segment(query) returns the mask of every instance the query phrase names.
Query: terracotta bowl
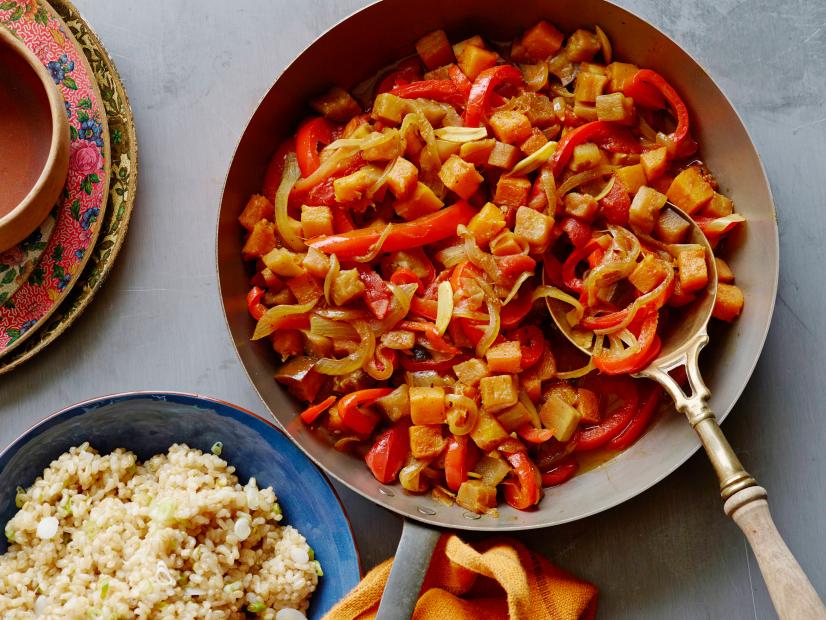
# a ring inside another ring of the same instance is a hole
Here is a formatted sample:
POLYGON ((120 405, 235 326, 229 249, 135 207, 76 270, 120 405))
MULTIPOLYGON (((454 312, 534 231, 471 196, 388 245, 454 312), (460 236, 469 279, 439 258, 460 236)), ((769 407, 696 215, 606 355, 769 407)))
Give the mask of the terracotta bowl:
POLYGON ((12 247, 31 233, 44 219, 57 200, 64 185, 68 174, 70 140, 64 100, 49 73, 37 57, 6 29, 0 27, 0 252, 12 247))

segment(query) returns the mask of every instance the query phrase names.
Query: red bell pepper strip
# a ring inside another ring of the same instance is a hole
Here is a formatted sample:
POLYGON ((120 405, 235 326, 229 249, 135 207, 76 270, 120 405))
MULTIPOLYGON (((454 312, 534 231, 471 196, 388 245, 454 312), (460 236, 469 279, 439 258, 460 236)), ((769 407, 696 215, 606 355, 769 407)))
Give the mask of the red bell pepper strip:
POLYGON ((578 248, 583 246, 591 240, 593 233, 591 226, 574 217, 569 216, 562 220, 561 227, 568 236, 574 246, 578 248))
POLYGON ((275 195, 282 179, 286 156, 291 152, 295 151, 295 139, 289 138, 280 145, 272 157, 268 165, 265 175, 262 191, 264 196, 274 203, 275 195))
POLYGON ((390 282, 397 285, 406 284, 417 284, 417 292, 422 293, 424 290, 424 286, 420 278, 416 274, 415 272, 410 269, 402 267, 398 267, 393 273, 390 278, 390 282))
POLYGON ((627 190, 618 177, 614 176, 612 186, 606 195, 599 201, 599 205, 604 216, 609 223, 622 226, 626 226, 628 224, 631 201, 627 190))
MULTIPOLYGON (((465 201, 460 201, 451 206, 407 222, 394 224, 382 247, 383 252, 406 250, 434 243, 455 235, 458 224, 467 224, 477 211, 465 201)), ((357 257, 368 253, 372 245, 378 241, 383 231, 375 228, 353 230, 347 233, 318 237, 309 241, 307 245, 328 254, 335 253, 341 259, 357 257)))
POLYGON ((324 412, 332 406, 336 399, 336 397, 331 395, 321 402, 317 404, 309 406, 309 407, 299 414, 301 420, 307 424, 311 424, 317 420, 324 412))
POLYGON ((390 92, 398 97, 410 99, 423 98, 445 103, 458 107, 465 104, 466 99, 458 89, 454 81, 448 79, 446 80, 428 80, 413 82, 406 84, 395 86, 390 92))
POLYGON ((659 404, 661 395, 661 391, 658 386, 653 385, 644 397, 640 406, 628 426, 615 437, 606 443, 605 448, 613 450, 624 450, 638 440, 648 426, 659 404))
POLYGON ((504 495, 508 504, 519 510, 525 510, 538 503, 540 496, 540 489, 541 477, 539 471, 528 456, 522 452, 515 452, 507 457, 514 471, 503 483, 504 495))
POLYGON ((366 455, 365 460, 374 477, 381 483, 386 484, 393 482, 404 464, 409 451, 409 433, 408 429, 410 425, 408 419, 404 419, 378 436, 374 444, 366 455))
POLYGON ((436 300, 430 299, 426 299, 416 296, 414 296, 411 301, 410 313, 435 321, 437 319, 438 313, 438 304, 436 300))
POLYGON ((639 395, 635 381, 628 377, 595 376, 586 378, 585 387, 592 389, 600 396, 601 406, 605 403, 609 395, 616 395, 621 402, 601 423, 578 431, 574 439, 575 443, 574 452, 580 452, 587 451, 602 447, 626 428, 631 421, 637 409, 639 401, 639 395))
POLYGON ((299 127, 296 136, 296 152, 298 164, 303 177, 307 177, 311 174, 320 166, 319 149, 319 144, 328 144, 332 142, 332 135, 333 125, 323 117, 316 117, 305 122, 299 127))
POLYGON ((417 58, 411 58, 400 63, 397 69, 390 72, 381 80, 376 89, 375 95, 389 92, 396 86, 421 80, 421 66, 417 58))
POLYGON ((574 456, 569 456, 548 471, 541 474, 542 486, 547 487, 560 485, 570 479, 575 474, 579 467, 579 465, 574 456))
POLYGON ((536 267, 536 261, 529 256, 521 254, 515 254, 498 257, 494 257, 496 263, 499 268, 501 276, 506 279, 514 279, 524 272, 533 272, 536 267))
POLYGON ((253 286, 248 293, 246 297, 246 301, 249 313, 256 321, 260 320, 266 311, 268 309, 260 302, 264 294, 264 290, 263 290, 257 286, 253 286))
POLYGON ((332 207, 332 216, 333 228, 336 233, 342 233, 349 232, 355 229, 355 226, 349 214, 348 210, 337 205, 332 207))
POLYGON ((516 297, 503 307, 500 313, 500 329, 511 329, 518 326, 533 307, 533 303, 531 299, 533 292, 533 288, 525 287, 520 290, 516 297))
POLYGON ((599 239, 593 239, 581 247, 575 248, 562 265, 562 276, 565 286, 571 290, 581 294, 583 288, 583 280, 576 275, 576 269, 580 262, 586 259, 590 254, 598 249, 603 249, 599 239))
POLYGON ((444 460, 446 484, 448 488, 453 491, 458 491, 460 485, 467 480, 469 468, 468 437, 465 435, 458 436, 452 435, 449 441, 444 460))
POLYGON ((518 436, 527 442, 533 444, 540 444, 550 440, 553 436, 553 430, 544 428, 535 428, 530 423, 526 423, 516 429, 518 436))
POLYGON ((651 89, 658 91, 671 107, 677 122, 676 128, 669 136, 671 140, 678 149, 688 137, 689 125, 689 117, 687 107, 675 89, 659 74, 649 69, 640 69, 631 79, 625 90, 625 94, 637 100, 644 105, 643 100, 647 99, 646 94, 650 97, 651 89))
POLYGON ((413 321, 403 320, 398 325, 399 329, 417 332, 424 333, 429 343, 436 351, 455 355, 459 353, 458 349, 444 339, 438 332, 434 323, 419 321, 413 321))
POLYGON ((516 339, 520 342, 521 354, 521 368, 526 369, 536 364, 542 356, 545 350, 545 339, 541 329, 533 325, 528 325, 520 328, 515 332, 516 339))
POLYGON ((586 142, 592 142, 604 149, 612 152, 631 153, 639 153, 642 149, 638 141, 628 129, 607 121, 593 121, 580 126, 572 130, 563 136, 551 160, 551 164, 554 175, 558 177, 562 172, 570 160, 575 147, 586 142))
POLYGON ((369 404, 393 391, 393 388, 374 388, 352 392, 342 397, 339 402, 338 411, 344 424, 362 438, 369 437, 379 420, 379 415, 360 409, 360 406, 369 404))
POLYGON ((470 94, 472 87, 472 83, 457 65, 451 64, 448 68, 448 74, 450 79, 454 84, 464 100, 463 103, 466 102, 470 94))
POLYGON ((418 361, 409 356, 404 355, 399 356, 400 365, 406 370, 411 372, 428 371, 435 371, 441 373, 449 371, 455 365, 466 360, 468 356, 462 355, 456 355, 447 359, 438 361, 431 359, 418 361))
POLYGON ((598 356, 593 357, 594 366, 603 373, 614 375, 619 374, 632 374, 644 368, 659 351, 660 344, 656 332, 658 317, 657 312, 651 312, 643 319, 636 349, 628 348, 624 352, 613 354, 609 351, 605 351, 598 356))
POLYGON ((500 65, 482 71, 473 82, 467 102, 464 118, 465 126, 470 127, 478 127, 487 112, 489 102, 496 87, 503 83, 508 83, 519 85, 523 84, 523 77, 521 72, 517 67, 510 65, 500 65))
POLYGON ((384 318, 389 310, 391 302, 393 296, 390 290, 377 272, 367 265, 361 264, 357 266, 360 281, 365 285, 364 298, 368 308, 376 318, 380 320, 384 318))
POLYGON ((562 277, 562 263, 554 256, 550 252, 546 252, 543 258, 543 266, 546 278, 553 285, 558 287, 565 286, 562 277))

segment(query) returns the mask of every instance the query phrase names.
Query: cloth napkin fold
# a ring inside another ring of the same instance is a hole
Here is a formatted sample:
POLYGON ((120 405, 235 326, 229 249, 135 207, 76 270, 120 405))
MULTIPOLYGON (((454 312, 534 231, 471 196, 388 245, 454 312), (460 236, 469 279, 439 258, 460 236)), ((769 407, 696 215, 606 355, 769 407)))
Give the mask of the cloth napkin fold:
MULTIPOLYGON (((452 534, 444 534, 434 552, 412 620, 466 619, 471 620, 529 620, 543 619, 560 620, 592 620, 596 615, 597 587, 558 568, 517 541, 509 538, 489 539, 471 546, 452 534)), ((393 562, 392 557, 370 571, 359 584, 326 615, 324 620, 366 620, 374 618, 393 562)))

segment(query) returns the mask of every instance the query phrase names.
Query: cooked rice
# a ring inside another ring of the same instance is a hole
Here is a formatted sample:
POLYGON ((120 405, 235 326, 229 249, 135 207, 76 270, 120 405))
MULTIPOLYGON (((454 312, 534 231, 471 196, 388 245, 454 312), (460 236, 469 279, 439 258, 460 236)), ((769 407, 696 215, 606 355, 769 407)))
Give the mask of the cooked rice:
POLYGON ((18 490, 18 512, 5 526, 10 548, 0 559, 0 617, 5 618, 150 618, 200 618, 209 620, 252 617, 274 619, 279 610, 289 608, 305 611, 321 570, 304 537, 293 527, 279 525, 281 514, 272 488, 259 489, 254 478, 242 487, 234 473, 235 469, 218 456, 177 444, 140 465, 134 453, 121 449, 102 456, 86 443, 58 457, 28 491, 18 490))

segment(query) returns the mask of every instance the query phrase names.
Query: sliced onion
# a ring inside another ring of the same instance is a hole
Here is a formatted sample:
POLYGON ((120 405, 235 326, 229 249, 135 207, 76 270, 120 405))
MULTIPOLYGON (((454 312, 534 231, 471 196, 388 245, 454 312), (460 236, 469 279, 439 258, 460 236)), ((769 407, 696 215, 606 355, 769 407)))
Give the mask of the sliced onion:
POLYGON ((455 435, 464 435, 472 432, 478 422, 479 412, 475 401, 466 396, 458 394, 448 394, 445 398, 449 406, 446 416, 447 421, 451 433, 455 435))
POLYGON ((463 244, 448 246, 435 253, 435 259, 448 269, 453 267, 468 259, 463 244))
POLYGON ((566 372, 557 372, 557 378, 563 380, 579 378, 586 375, 591 372, 595 368, 592 360, 590 358, 588 364, 578 369, 566 372))
POLYGON ((519 402, 524 406, 530 415, 531 419, 531 424, 536 428, 542 428, 541 419, 535 405, 524 389, 520 389, 518 397, 519 402))
POLYGON ((375 351, 375 335, 369 324, 364 320, 353 321, 352 325, 361 338, 361 342, 354 352, 342 359, 326 358, 321 358, 316 362, 315 369, 319 373, 327 375, 344 375, 362 368, 367 361, 372 357, 375 351))
POLYGON ((365 136, 360 138, 341 138, 332 142, 323 149, 321 153, 322 158, 325 155, 331 156, 333 152, 343 148, 361 147, 367 140, 370 136, 365 136))
POLYGON ((317 185, 336 172, 349 166, 357 154, 357 147, 351 147, 338 148, 332 155, 323 161, 319 167, 308 177, 299 179, 295 184, 294 190, 298 192, 303 192, 317 185))
POLYGON ((600 44, 603 56, 603 59, 606 65, 611 63, 612 57, 612 46, 605 32, 597 25, 595 28, 597 38, 600 44))
POLYGON ((399 157, 395 157, 387 164, 383 172, 371 187, 367 190, 366 195, 368 199, 372 199, 375 194, 383 187, 393 168, 396 164, 399 157))
POLYGON ((294 186, 301 175, 295 154, 291 152, 286 157, 281 181, 275 195, 275 223, 279 235, 289 249, 297 252, 305 249, 305 244, 297 232, 301 227, 300 222, 289 216, 288 209, 289 197, 294 186))
POLYGON ((440 139, 455 143, 464 143, 483 139, 487 137, 487 131, 486 127, 480 127, 476 128, 468 127, 443 127, 438 129, 434 130, 434 135, 440 139))
POLYGON ((413 283, 398 285, 391 283, 387 283, 387 285, 393 295, 393 299, 388 314, 380 322, 370 323, 377 334, 382 334, 395 327, 397 323, 407 316, 414 295, 417 290, 418 285, 413 283))
POLYGON ((602 200, 610 192, 613 187, 616 180, 616 176, 612 176, 600 192, 594 197, 596 201, 602 200))
POLYGON ((437 317, 435 322, 436 330, 440 336, 444 334, 450 322, 453 312, 453 291, 449 281, 444 281, 439 284, 437 300, 437 317))
POLYGON ((385 226, 380 236, 370 247, 367 254, 353 258, 357 262, 365 263, 373 261, 379 255, 386 240, 392 231, 393 227, 392 223, 385 224, 385 226))
POLYGON ((583 282, 583 290, 586 294, 587 304, 592 307, 596 304, 598 290, 609 287, 630 275, 637 265, 636 261, 641 251, 641 246, 638 238, 623 227, 608 225, 612 238, 612 243, 606 251, 600 264, 589 271, 583 282))
POLYGON ((324 280, 323 290, 325 299, 328 305, 332 305, 332 291, 335 279, 340 271, 340 263, 335 253, 330 256, 330 266, 324 280))
POLYGON ((566 293, 557 287, 549 285, 541 285, 534 290, 531 300, 533 302, 541 298, 552 298, 567 304, 571 305, 576 314, 576 320, 574 324, 579 323, 584 313, 584 308, 578 299, 566 293))
POLYGON ((535 274, 531 272, 523 272, 519 277, 510 290, 506 296, 502 303, 503 306, 508 304, 517 294, 522 284, 531 277, 535 274))
POLYGON ((348 322, 342 321, 332 320, 313 314, 310 318, 310 331, 313 335, 339 339, 352 340, 358 337, 356 330, 348 322))
POLYGON ((327 308, 319 308, 313 313, 328 319, 348 321, 357 320, 366 320, 369 316, 366 310, 353 308, 333 307, 327 308))
POLYGON ((500 307, 497 300, 490 299, 486 294, 486 301, 489 317, 489 321, 482 336, 477 344, 475 350, 478 357, 483 357, 495 340, 499 334, 501 322, 500 317, 500 307))
POLYGON ((480 312, 467 309, 454 309, 453 316, 458 318, 462 318, 469 319, 475 321, 485 322, 489 321, 489 315, 485 313, 480 312))
POLYGON ((444 187, 438 176, 438 172, 441 166, 441 161, 436 144, 436 139, 433 127, 421 111, 413 111, 404 116, 400 129, 401 136, 405 139, 411 130, 418 132, 425 144, 419 156, 420 180, 427 185, 438 195, 443 195, 444 187))
POLYGON ((347 436, 339 439, 333 444, 334 449, 341 452, 347 452, 356 445, 361 444, 361 438, 354 436, 347 436))
POLYGON ((373 357, 369 359, 364 368, 368 375, 379 381, 386 381, 391 377, 395 369, 393 364, 391 355, 389 354, 392 350, 384 346, 378 346, 373 357))
POLYGON ((509 175, 523 175, 532 172, 541 166, 552 157, 556 150, 557 146, 557 142, 549 141, 546 144, 517 163, 511 171, 509 175))
POLYGON ((563 182, 557 190, 557 196, 560 198, 572 190, 586 183, 602 177, 608 174, 615 172, 621 166, 611 165, 601 166, 582 172, 573 175, 563 182))
POLYGON ((278 320, 286 316, 305 313, 310 311, 316 304, 317 300, 313 300, 304 304, 289 305, 285 304, 269 308, 259 320, 257 324, 251 340, 258 340, 272 334, 276 329, 278 320))
POLYGON ((623 343, 630 348, 634 348, 635 349, 639 348, 638 338, 626 328, 619 332, 618 336, 623 343))
POLYGON ((422 478, 422 472, 430 463, 425 460, 411 458, 408 463, 399 473, 399 480, 403 488, 409 492, 418 493, 422 493, 427 490, 428 484, 422 478))
POLYGON ((483 270, 489 276, 492 281, 497 281, 499 274, 498 266, 493 256, 482 251, 477 244, 474 236, 465 226, 461 225, 457 229, 457 234, 464 239, 464 248, 467 259, 476 266, 483 270))
POLYGON ((647 293, 636 299, 628 308, 628 314, 621 322, 616 325, 609 328, 599 329, 594 330, 594 334, 613 334, 621 331, 626 328, 633 321, 640 309, 657 297, 657 296, 662 295, 662 291, 670 286, 675 276, 673 268, 669 264, 665 279, 656 287, 647 293))

